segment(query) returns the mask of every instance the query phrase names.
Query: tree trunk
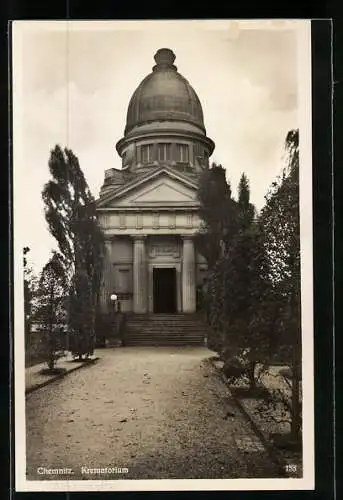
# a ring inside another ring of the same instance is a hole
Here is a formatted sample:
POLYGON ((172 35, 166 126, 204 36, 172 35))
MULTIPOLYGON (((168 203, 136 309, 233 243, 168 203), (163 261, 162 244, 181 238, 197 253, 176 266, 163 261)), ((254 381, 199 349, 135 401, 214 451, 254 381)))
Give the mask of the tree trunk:
POLYGON ((48 366, 49 370, 53 370, 54 368, 54 359, 52 355, 51 356, 51 352, 49 358, 48 362, 48 366))
POLYGON ((49 353, 48 366, 50 370, 53 370, 55 363, 54 355, 53 328, 53 319, 54 307, 53 303, 54 299, 54 290, 52 285, 50 292, 50 305, 49 326, 49 353))
POLYGON ((256 384, 255 373, 256 363, 255 361, 251 361, 249 364, 248 369, 249 385, 251 389, 255 389, 256 388, 256 384))

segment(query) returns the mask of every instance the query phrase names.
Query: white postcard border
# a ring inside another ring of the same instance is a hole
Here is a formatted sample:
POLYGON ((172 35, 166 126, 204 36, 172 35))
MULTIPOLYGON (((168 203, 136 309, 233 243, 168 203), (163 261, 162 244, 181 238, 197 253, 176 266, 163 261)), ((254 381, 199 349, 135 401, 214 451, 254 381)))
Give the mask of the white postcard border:
POLYGON ((312 190, 311 63, 311 20, 205 21, 193 21, 68 21, 15 21, 12 26, 13 77, 13 196, 14 260, 14 327, 15 437, 15 480, 16 491, 58 491, 62 492, 83 491, 142 491, 269 490, 314 490, 314 381, 313 358, 313 321, 312 190), (21 114, 21 50, 22 36, 25 30, 66 29, 70 26, 74 29, 142 29, 142 22, 145 29, 164 29, 167 22, 169 27, 177 29, 180 23, 190 22, 193 28, 196 22, 204 29, 280 29, 294 27, 298 33, 298 81, 300 148, 300 195, 301 259, 303 370, 303 418, 306 423, 303 427, 303 478, 257 479, 231 479, 133 480, 27 481, 25 476, 26 464, 25 442, 25 373, 23 294, 22 280, 23 272, 21 227, 25 222, 21 202, 25 186, 25 159, 22 155, 20 118, 21 114))

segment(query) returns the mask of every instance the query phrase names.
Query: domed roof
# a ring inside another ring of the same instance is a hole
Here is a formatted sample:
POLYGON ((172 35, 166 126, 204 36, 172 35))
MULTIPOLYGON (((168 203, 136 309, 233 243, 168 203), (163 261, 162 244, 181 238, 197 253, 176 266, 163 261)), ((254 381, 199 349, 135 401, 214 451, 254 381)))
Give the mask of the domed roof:
POLYGON ((193 124, 197 126, 205 133, 202 107, 199 99, 196 93, 187 80, 177 71, 177 67, 173 64, 175 60, 175 54, 169 49, 163 48, 158 50, 154 57, 156 64, 152 69, 152 72, 143 80, 134 93, 130 101, 128 108, 125 135, 136 126, 153 121, 185 121, 193 124))

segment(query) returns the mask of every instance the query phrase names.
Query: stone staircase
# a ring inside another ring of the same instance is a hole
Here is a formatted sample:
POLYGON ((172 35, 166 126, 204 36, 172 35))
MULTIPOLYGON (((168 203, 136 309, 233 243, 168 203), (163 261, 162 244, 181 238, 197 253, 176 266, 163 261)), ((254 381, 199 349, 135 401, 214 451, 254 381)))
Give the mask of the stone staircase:
POLYGON ((150 346, 176 346, 199 345, 205 345, 205 339, 207 336, 207 327, 203 315, 199 314, 132 314, 127 317, 124 335, 124 345, 129 346, 143 345, 150 346))

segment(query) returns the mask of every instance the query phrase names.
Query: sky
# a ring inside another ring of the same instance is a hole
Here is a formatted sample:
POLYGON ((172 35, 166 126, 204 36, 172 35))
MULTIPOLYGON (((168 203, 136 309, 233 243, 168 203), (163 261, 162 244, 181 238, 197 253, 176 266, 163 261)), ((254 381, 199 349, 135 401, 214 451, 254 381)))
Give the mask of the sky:
POLYGON ((222 164, 226 171, 235 197, 240 175, 245 172, 250 182, 251 198, 257 209, 262 208, 267 191, 282 169, 285 137, 289 130, 298 127, 298 94, 296 22, 213 22, 180 21, 176 22, 41 22, 16 22, 13 31, 13 70, 14 148, 14 191, 14 204, 19 206, 17 218, 20 222, 20 237, 22 244, 31 247, 31 262, 36 270, 40 270, 56 245, 47 228, 41 195, 44 184, 49 180, 48 161, 51 149, 57 144, 71 148, 78 157, 93 195, 97 198, 107 168, 121 168, 121 161, 115 150, 115 143, 123 136, 128 105, 133 92, 154 65, 153 56, 160 47, 169 47, 176 55, 175 65, 196 91, 202 104, 207 134, 217 145, 210 161, 222 164))

